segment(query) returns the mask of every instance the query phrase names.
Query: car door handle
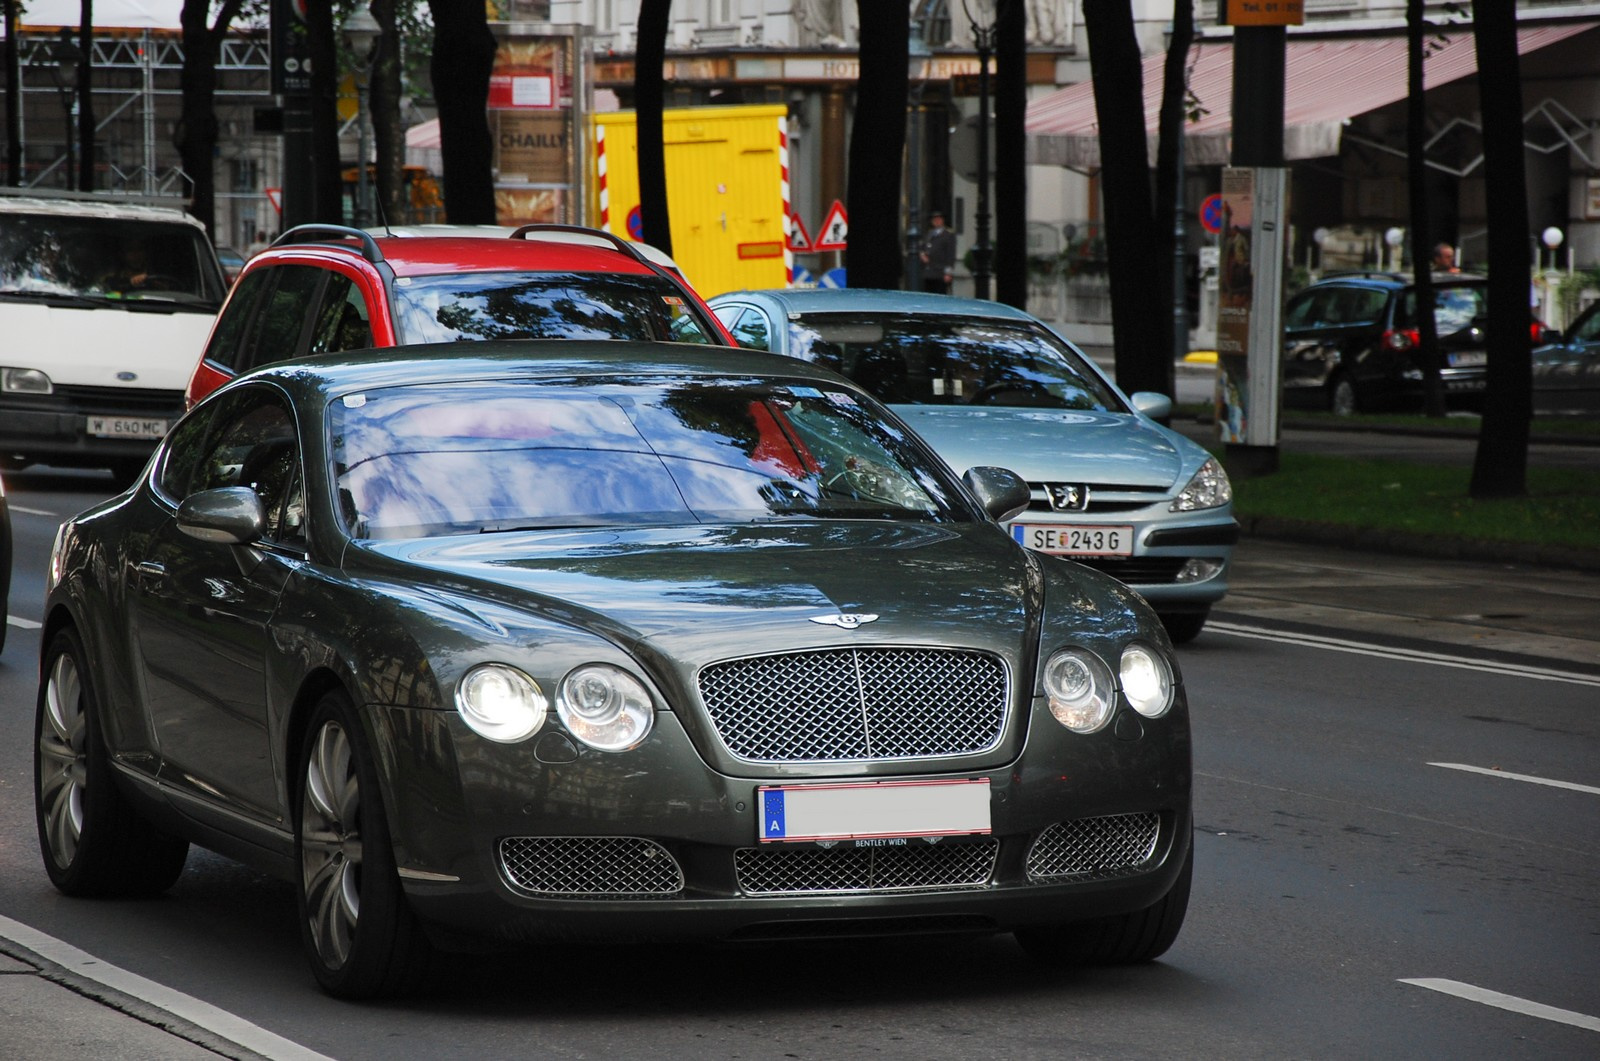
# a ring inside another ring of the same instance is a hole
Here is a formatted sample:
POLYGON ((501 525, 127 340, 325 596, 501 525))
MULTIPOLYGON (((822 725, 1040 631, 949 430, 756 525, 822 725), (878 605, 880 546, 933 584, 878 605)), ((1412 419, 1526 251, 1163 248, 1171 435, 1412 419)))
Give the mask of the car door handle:
POLYGON ((135 581, 141 585, 149 581, 157 581, 165 578, 167 572, 163 564, 151 561, 145 561, 134 565, 135 581))

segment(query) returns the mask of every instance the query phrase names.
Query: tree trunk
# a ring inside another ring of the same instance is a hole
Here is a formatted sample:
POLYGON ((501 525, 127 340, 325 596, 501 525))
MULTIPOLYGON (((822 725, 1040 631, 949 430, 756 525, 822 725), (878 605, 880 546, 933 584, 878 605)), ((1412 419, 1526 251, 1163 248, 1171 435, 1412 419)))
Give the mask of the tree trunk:
POLYGON ((370 11, 382 30, 369 71, 369 114, 372 124, 375 155, 375 224, 396 224, 410 220, 403 172, 405 147, 400 111, 402 87, 401 72, 402 38, 396 15, 396 0, 372 0, 370 11))
POLYGON ((669 27, 671 0, 641 0, 638 24, 635 72, 636 148, 643 242, 656 247, 670 256, 672 252, 671 221, 665 171, 664 138, 664 68, 666 39, 669 27))
POLYGON ((22 182, 23 159, 21 137, 21 116, 17 37, 18 17, 18 0, 0 0, 3 5, 5 38, 0 53, 3 54, 7 140, 7 185, 20 186, 22 182))
POLYGON ((1423 373, 1425 411, 1428 416, 1441 417, 1446 415, 1435 313, 1435 302, 1432 276, 1426 165, 1426 111, 1424 93, 1425 37, 1431 26, 1424 17, 1423 0, 1407 0, 1408 93, 1407 104, 1407 159, 1411 242, 1419 339, 1417 358, 1423 373))
POLYGON ((1531 233, 1528 215, 1521 83, 1515 9, 1501 0, 1474 0, 1473 12, 1483 143, 1488 236, 1488 354, 1485 405, 1470 486, 1470 496, 1480 499, 1525 496, 1527 451, 1531 413, 1530 265, 1527 252, 1531 233))
POLYGON ((1163 71, 1163 92, 1158 121, 1158 143, 1155 181, 1154 232, 1159 270, 1156 289, 1170 304, 1173 340, 1168 346, 1171 356, 1151 371, 1161 370, 1162 385, 1153 389, 1170 396, 1175 395, 1174 363, 1188 354, 1188 327, 1186 297, 1180 260, 1186 260, 1187 247, 1175 247, 1179 225, 1184 219, 1180 213, 1184 183, 1183 146, 1188 105, 1187 69, 1188 55, 1194 36, 1193 0, 1176 0, 1172 31, 1163 71))
POLYGON ((311 135, 310 181, 311 191, 311 214, 308 221, 326 224, 342 224, 346 222, 337 111, 338 65, 331 6, 325 3, 307 3, 305 14, 308 56, 311 63, 309 100, 311 135))
POLYGON ((1026 85, 1027 31, 1026 7, 1023 0, 999 0, 996 19, 995 132, 995 279, 996 300, 1026 311, 1028 294, 1027 200, 1025 115, 1027 103, 1026 85))
POLYGON ((1169 341, 1164 334, 1167 315, 1149 312, 1150 285, 1158 267, 1157 238, 1152 210, 1142 79, 1142 58, 1134 32, 1131 0, 1083 0, 1083 16, 1088 39, 1102 159, 1101 172, 1114 337, 1116 381, 1125 392, 1164 389, 1170 374, 1169 341))
POLYGON ((440 124, 444 198, 449 222, 456 224, 495 224, 496 210, 492 171, 493 143, 487 116, 488 88, 498 44, 488 27, 484 5, 456 0, 429 0, 435 31, 431 69, 440 124))
POLYGON ((218 6, 214 24, 208 24, 209 0, 184 0, 180 15, 184 53, 180 76, 182 110, 176 138, 183 170, 190 182, 188 211, 202 223, 215 242, 219 242, 215 228, 215 192, 214 161, 218 132, 214 101, 217 85, 216 69, 221 43, 238 13, 242 0, 226 0, 218 6))
POLYGON ((849 145, 846 204, 849 227, 845 257, 847 284, 853 288, 898 289, 901 283, 903 261, 901 245, 901 197, 908 98, 909 22, 905 5, 881 0, 857 0, 860 37, 856 111, 849 145))
POLYGON ((76 96, 77 102, 78 172, 75 186, 81 190, 90 191, 95 189, 96 121, 93 104, 93 81, 94 59, 93 51, 94 29, 93 0, 81 0, 79 35, 80 60, 78 64, 76 96))

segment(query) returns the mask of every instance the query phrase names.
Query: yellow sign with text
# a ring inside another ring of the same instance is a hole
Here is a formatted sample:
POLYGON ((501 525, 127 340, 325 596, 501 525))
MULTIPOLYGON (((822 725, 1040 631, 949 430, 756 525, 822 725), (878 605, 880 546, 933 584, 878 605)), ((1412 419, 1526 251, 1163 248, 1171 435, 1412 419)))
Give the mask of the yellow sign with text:
POLYGON ((1304 0, 1224 0, 1220 6, 1221 14, 1219 24, 1236 26, 1279 26, 1302 25, 1304 21, 1304 0))

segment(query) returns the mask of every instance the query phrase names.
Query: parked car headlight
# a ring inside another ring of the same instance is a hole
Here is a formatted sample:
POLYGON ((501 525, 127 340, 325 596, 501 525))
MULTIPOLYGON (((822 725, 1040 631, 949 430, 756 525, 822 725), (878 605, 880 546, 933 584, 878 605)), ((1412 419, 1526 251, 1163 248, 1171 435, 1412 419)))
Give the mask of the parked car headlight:
POLYGON ((1230 503, 1232 498, 1231 483, 1220 463, 1214 458, 1210 458, 1198 470, 1170 506, 1170 511, 1191 511, 1218 507, 1230 503))
POLYGON ((1064 648, 1054 653, 1045 664, 1043 682, 1051 713, 1062 725, 1075 732, 1091 733, 1103 727, 1110 717, 1114 703, 1114 688, 1108 668, 1098 657, 1082 649, 1064 648))
POLYGON ((604 664, 588 664, 573 670, 562 681, 557 698, 557 714, 574 737, 599 750, 620 751, 634 747, 648 735, 653 724, 654 710, 648 691, 638 679, 616 667, 604 664))
POLYGON ((6 367, 0 370, 0 389, 5 393, 40 395, 47 395, 53 393, 53 383, 47 374, 36 369, 6 367))
POLYGON ((1120 678, 1122 690, 1130 705, 1140 714, 1152 718, 1159 717, 1169 709, 1173 701, 1174 688, 1173 673, 1165 658, 1152 648, 1139 644, 1131 644, 1124 649, 1120 662, 1120 678))
POLYGON ((548 712, 548 700, 536 682, 521 671, 505 665, 492 663, 478 666, 469 671, 457 685, 455 697, 458 711, 469 727, 487 739, 503 743, 513 743, 527 739, 542 727, 548 712))

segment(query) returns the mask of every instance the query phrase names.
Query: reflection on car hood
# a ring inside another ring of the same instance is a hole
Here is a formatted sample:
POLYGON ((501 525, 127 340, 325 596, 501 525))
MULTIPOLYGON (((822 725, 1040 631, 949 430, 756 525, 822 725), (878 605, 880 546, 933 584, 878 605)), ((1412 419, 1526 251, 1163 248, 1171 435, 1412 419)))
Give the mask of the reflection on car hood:
POLYGON ((835 521, 752 525, 522 532, 369 545, 377 552, 438 573, 438 588, 493 599, 589 628, 624 645, 644 641, 680 660, 705 660, 833 644, 878 643, 946 643, 985 647, 1014 656, 1031 635, 1029 593, 1036 593, 1027 555, 989 524, 934 525, 835 521), (876 615, 855 629, 810 621, 842 615, 876 615))
POLYGON ((1175 487, 1186 463, 1196 468, 1205 458, 1188 439, 1128 414, 1078 410, 919 405, 893 405, 891 409, 920 434, 958 474, 978 464, 1006 467, 1031 482, 1069 481, 1166 489, 1175 487))

